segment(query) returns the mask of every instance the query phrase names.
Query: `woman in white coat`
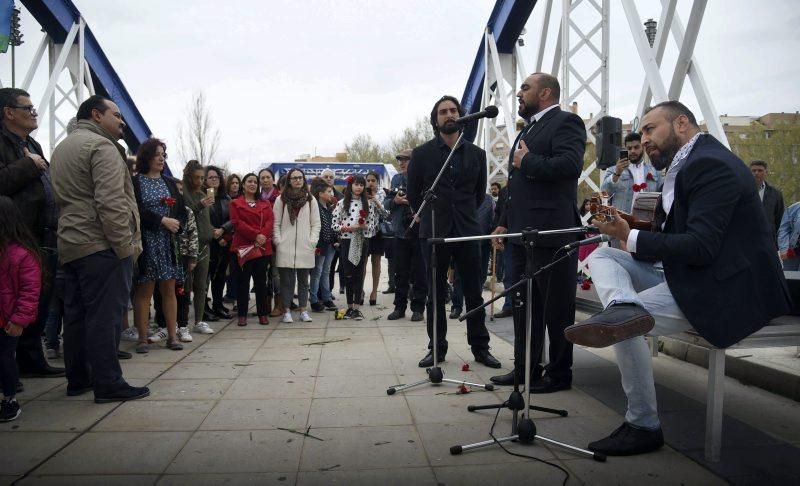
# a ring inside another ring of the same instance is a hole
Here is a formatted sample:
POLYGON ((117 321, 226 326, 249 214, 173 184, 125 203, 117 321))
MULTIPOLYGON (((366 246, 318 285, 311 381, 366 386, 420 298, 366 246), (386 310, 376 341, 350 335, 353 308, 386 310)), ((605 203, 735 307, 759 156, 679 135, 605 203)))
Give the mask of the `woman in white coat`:
MULTIPOLYGON (((292 302, 296 282, 299 301, 300 320, 311 323, 312 319, 306 310, 309 296, 309 279, 311 270, 315 267, 315 251, 321 226, 319 212, 315 201, 309 193, 305 176, 302 170, 296 168, 289 170, 286 183, 273 207, 275 219, 273 234, 273 241, 277 248, 276 264, 278 268, 281 294, 284 303, 292 302)), ((287 323, 293 322, 291 311, 287 305, 282 322, 287 323)))

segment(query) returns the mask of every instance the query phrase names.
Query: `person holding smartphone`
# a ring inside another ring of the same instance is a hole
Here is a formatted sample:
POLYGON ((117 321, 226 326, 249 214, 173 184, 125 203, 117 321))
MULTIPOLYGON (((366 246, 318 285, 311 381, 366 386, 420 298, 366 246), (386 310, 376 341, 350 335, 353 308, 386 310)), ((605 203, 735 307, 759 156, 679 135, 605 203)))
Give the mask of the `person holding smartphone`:
POLYGON ((607 168, 600 188, 611 196, 611 205, 623 212, 630 213, 632 208, 634 193, 643 191, 650 192, 660 191, 662 183, 661 172, 654 168, 649 160, 645 160, 640 135, 635 132, 631 132, 624 139, 625 149, 621 150, 620 158, 614 166, 607 168))

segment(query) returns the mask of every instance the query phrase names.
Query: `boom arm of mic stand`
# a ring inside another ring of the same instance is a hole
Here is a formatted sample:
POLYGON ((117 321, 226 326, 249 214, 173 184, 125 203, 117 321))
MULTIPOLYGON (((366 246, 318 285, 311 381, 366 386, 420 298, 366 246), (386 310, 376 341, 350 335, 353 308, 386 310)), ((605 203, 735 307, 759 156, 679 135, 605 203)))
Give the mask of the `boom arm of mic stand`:
MULTIPOLYGON (((472 309, 467 312, 458 318, 458 321, 462 322, 482 309, 488 306, 492 303, 504 297, 517 288, 522 286, 527 282, 526 278, 522 278, 522 279, 491 300, 478 307, 472 309)), ((539 276, 537 275, 548 270, 555 265, 574 254, 577 250, 577 248, 573 248, 557 259, 550 263, 542 267, 534 273, 533 277, 539 276)))

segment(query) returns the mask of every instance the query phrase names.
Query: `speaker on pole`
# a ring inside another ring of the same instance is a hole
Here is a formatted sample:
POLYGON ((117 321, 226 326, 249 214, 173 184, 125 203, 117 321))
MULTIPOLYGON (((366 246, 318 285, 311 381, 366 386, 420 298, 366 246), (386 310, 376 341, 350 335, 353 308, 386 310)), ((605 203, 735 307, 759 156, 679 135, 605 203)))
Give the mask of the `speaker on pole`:
POLYGON ((616 164, 618 160, 620 151, 622 144, 622 121, 618 118, 607 116, 603 116, 597 123, 595 127, 597 163, 598 168, 603 170, 616 164))

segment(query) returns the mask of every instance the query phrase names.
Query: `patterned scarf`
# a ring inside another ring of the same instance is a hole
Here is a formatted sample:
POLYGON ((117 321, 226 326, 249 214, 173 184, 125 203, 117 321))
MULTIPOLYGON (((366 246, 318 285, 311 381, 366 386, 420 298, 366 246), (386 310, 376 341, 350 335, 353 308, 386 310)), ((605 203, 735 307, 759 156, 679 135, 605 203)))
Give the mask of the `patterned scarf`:
POLYGON ((294 225, 300 211, 306 204, 310 200, 310 196, 306 187, 305 184, 301 188, 297 189, 287 185, 287 186, 280 196, 285 208, 288 208, 291 225, 294 225))

